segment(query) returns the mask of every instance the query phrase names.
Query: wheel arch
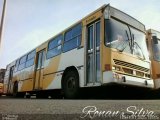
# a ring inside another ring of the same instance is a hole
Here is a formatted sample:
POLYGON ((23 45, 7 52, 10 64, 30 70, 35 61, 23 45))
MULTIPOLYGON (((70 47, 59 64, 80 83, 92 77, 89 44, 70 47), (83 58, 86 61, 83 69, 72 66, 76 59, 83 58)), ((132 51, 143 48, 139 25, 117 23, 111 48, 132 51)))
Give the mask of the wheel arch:
POLYGON ((61 81, 62 90, 64 86, 63 87, 63 82, 66 74, 67 74, 68 71, 73 71, 77 74, 78 78, 79 88, 80 86, 80 78, 78 70, 75 66, 70 66, 68 67, 64 70, 61 81))
POLYGON ((13 90, 16 84, 18 88, 18 81, 17 80, 13 82, 12 92, 15 92, 13 90))

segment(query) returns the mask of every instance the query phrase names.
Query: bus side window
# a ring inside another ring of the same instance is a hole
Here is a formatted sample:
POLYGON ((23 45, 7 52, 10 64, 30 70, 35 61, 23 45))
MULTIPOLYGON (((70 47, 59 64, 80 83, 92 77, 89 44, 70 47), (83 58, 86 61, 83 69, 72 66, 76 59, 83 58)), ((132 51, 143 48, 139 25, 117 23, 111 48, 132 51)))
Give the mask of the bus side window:
POLYGON ((14 72, 17 72, 18 71, 19 59, 16 61, 15 69, 14 67, 14 72))
POLYGON ((34 64, 34 60, 36 51, 35 50, 31 52, 27 55, 26 67, 29 67, 33 65, 34 64))
POLYGON ((64 39, 63 52, 66 52, 73 49, 78 47, 80 45, 81 41, 82 28, 81 24, 78 24, 78 25, 74 27, 65 33, 64 39))
POLYGON ((48 59, 58 55, 61 53, 61 49, 62 45, 61 46, 63 37, 64 36, 61 35, 57 36, 58 37, 52 39, 49 43, 48 45, 47 58, 48 59))
POLYGON ((19 62, 18 70, 21 70, 25 68, 25 65, 27 56, 26 55, 22 57, 19 62))

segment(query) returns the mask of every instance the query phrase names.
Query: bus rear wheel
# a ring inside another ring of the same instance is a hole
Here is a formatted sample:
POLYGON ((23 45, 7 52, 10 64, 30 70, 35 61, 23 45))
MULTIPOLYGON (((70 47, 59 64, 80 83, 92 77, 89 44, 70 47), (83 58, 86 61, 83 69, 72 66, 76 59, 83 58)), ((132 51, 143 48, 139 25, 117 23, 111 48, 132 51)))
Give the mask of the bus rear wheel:
POLYGON ((64 97, 69 99, 76 98, 78 97, 79 91, 79 79, 78 74, 74 71, 68 71, 64 77, 63 83, 63 87, 64 97))
POLYGON ((18 82, 15 82, 13 88, 13 97, 17 97, 18 93, 18 82))

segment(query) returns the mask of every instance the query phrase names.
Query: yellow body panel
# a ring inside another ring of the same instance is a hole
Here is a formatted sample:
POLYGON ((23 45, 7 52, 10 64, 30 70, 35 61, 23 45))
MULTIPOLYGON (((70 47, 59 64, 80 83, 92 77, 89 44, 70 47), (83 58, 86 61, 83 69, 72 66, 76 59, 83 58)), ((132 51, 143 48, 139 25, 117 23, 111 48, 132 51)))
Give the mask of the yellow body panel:
POLYGON ((29 91, 33 90, 33 79, 27 79, 29 80, 19 81, 22 82, 22 86, 20 91, 22 92, 23 91, 29 91))
POLYGON ((0 82, 0 94, 4 93, 3 92, 3 87, 4 87, 2 82, 1 84, 0 82))
POLYGON ((153 79, 160 79, 160 62, 152 60, 151 61, 152 69, 152 73, 153 79))
MULTIPOLYGON (((145 78, 147 77, 144 75, 150 75, 150 62, 148 61, 144 61, 140 59, 137 58, 137 57, 123 52, 123 53, 117 51, 117 50, 110 48, 108 48, 104 46, 103 50, 102 65, 102 69, 103 73, 105 70, 106 72, 105 65, 110 65, 110 70, 123 74, 125 74, 138 77, 145 78), (118 71, 112 70, 113 65, 114 66, 117 66, 121 69, 118 71), (139 73, 143 74, 142 76, 138 75, 139 73), (132 72, 132 73, 129 73, 129 69, 132 72), (136 73, 135 75, 134 73, 135 71, 136 73), (127 71, 124 70, 126 69, 127 71), (119 62, 116 62, 117 61, 119 62), (120 64, 117 64, 118 63, 120 64), (138 67, 135 67, 136 66, 138 67)), ((148 76, 147 79, 149 79, 148 76)))
POLYGON ((42 82, 40 82, 41 76, 40 77, 41 73, 40 75, 41 70, 37 70, 36 72, 35 79, 35 84, 34 89, 39 89, 39 85, 40 86, 39 84, 42 82))
MULTIPOLYGON (((107 46, 103 45, 102 58, 102 66, 101 64, 102 68, 101 66, 103 73, 105 70, 105 66, 106 64, 111 65, 111 49, 106 47, 107 46)), ((111 69, 111 68, 110 67, 110 69, 111 69)))
POLYGON ((25 69, 16 73, 13 77, 12 80, 14 84, 15 81, 19 81, 22 85, 19 90, 19 91, 23 92, 21 91, 29 91, 33 90, 34 76, 34 69, 32 68, 29 68, 25 69))
MULTIPOLYGON (((111 58, 113 61, 113 59, 121 60, 125 62, 127 62, 140 66, 145 67, 149 69, 150 67, 150 62, 148 61, 144 62, 144 60, 141 60, 136 57, 137 56, 134 57, 133 55, 125 53, 118 52, 117 50, 111 50, 111 56, 112 54, 111 58)), ((115 63, 112 61, 112 65, 113 64, 115 63)))
POLYGON ((152 38, 152 34, 159 33, 160 35, 160 32, 150 29, 148 31, 147 29, 146 41, 148 45, 148 49, 150 54, 151 65, 152 71, 152 77, 155 81, 156 80, 160 79, 160 61, 158 61, 154 60, 153 53, 152 43, 153 44, 152 38))
POLYGON ((103 15, 102 10, 100 10, 95 13, 89 16, 85 19, 82 21, 82 22, 84 26, 89 24, 97 20, 103 15))
POLYGON ((6 94, 7 94, 7 84, 4 84, 3 89, 3 93, 6 94))
POLYGON ((57 74, 48 74, 50 75, 45 75, 44 77, 43 86, 43 90, 45 90, 51 83, 55 78, 55 75, 57 74))
POLYGON ((55 75, 53 75, 54 73, 58 71, 58 69, 60 62, 61 55, 57 55, 59 56, 54 57, 49 60, 49 63, 46 67, 45 65, 44 72, 44 76, 45 82, 43 82, 43 89, 46 89, 54 79, 55 75))

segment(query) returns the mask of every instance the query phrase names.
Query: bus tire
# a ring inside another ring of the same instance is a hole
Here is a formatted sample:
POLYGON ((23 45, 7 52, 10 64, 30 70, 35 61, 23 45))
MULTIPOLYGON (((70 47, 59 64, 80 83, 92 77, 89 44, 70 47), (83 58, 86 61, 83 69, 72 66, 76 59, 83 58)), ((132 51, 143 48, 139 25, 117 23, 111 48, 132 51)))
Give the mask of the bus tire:
POLYGON ((30 98, 32 97, 29 95, 24 96, 29 99, 30 98))
POLYGON ((13 97, 17 97, 18 95, 18 82, 15 82, 13 88, 13 97))
POLYGON ((68 71, 64 77, 63 83, 62 87, 63 86, 64 97, 69 99, 76 98, 78 97, 79 91, 79 79, 78 74, 74 71, 68 71))

